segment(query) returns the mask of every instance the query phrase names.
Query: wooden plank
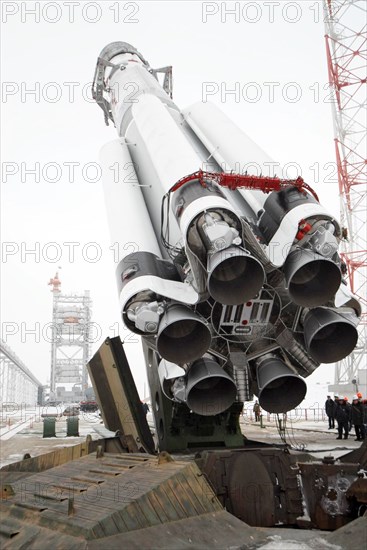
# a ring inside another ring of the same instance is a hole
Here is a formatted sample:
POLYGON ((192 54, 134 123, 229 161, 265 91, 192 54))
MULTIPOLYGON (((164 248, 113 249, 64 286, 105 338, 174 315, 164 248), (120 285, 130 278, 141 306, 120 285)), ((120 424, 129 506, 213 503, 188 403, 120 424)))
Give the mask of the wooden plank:
POLYGON ((102 526, 98 523, 94 525, 94 526, 88 534, 87 533, 86 539, 89 540, 95 538, 97 539, 105 537, 104 536, 104 532, 102 526))
POLYGON ((120 476, 122 472, 117 471, 112 469, 108 470, 103 468, 92 468, 87 471, 89 472, 87 473, 98 474, 102 476, 120 476))
POLYGON ((115 511, 111 516, 111 517, 115 523, 117 528, 120 533, 127 532, 128 530, 126 524, 123 519, 121 514, 120 511, 115 511))
POLYGON ((1 517, 3 517, 3 512, 10 517, 16 518, 21 520, 33 522, 34 518, 38 516, 37 511, 36 513, 31 509, 23 508, 15 506, 12 502, 8 501, 4 502, 5 507, 1 507, 1 517), (7 514, 6 512, 7 509, 7 514))
MULTIPOLYGON (((105 541, 107 549, 149 550, 153 548, 167 548, 171 550, 196 549, 211 549, 222 550, 226 548, 252 548, 262 546, 268 542, 267 536, 274 535, 274 529, 263 529, 251 528, 227 512, 223 511, 202 516, 192 517, 163 525, 158 525, 145 529, 117 535, 105 541)), ((100 550, 101 541, 93 541, 88 546, 88 550, 100 550)), ((290 538, 290 531, 285 529, 278 529, 279 535, 286 540, 290 538)), ((357 548, 359 544, 354 544, 353 548, 357 548)), ((349 538, 353 535, 349 534, 345 539, 349 538)))
POLYGON ((47 509, 49 507, 45 506, 39 505, 21 502, 15 502, 14 501, 13 506, 17 506, 35 511, 37 511, 41 512, 47 509))
POLYGON ((110 515, 116 511, 123 509, 127 506, 133 501, 123 503, 101 497, 94 503, 88 502, 80 500, 74 500, 74 510, 75 508, 74 516, 81 517, 90 518, 94 518, 99 520, 110 515))
MULTIPOLYGON (((20 498, 30 493, 32 494, 35 492, 42 492, 46 494, 50 491, 53 491, 55 486, 60 485, 65 485, 72 487, 73 485, 80 486, 80 481, 73 480, 67 477, 55 476, 48 475, 50 476, 35 477, 29 478, 25 480, 13 485, 15 493, 14 499, 20 498)), ((88 486, 92 483, 89 479, 88 486)), ((86 485, 87 481, 86 479, 84 485, 86 485)))
POLYGON ((135 467, 130 464, 130 465, 113 462, 103 462, 103 466, 109 466, 115 468, 117 471, 117 469, 122 470, 130 470, 135 467))
POLYGON ((203 477, 196 479, 196 484, 191 477, 186 480, 194 493, 200 501, 205 513, 219 511, 223 509, 222 505, 216 496, 209 484, 203 477))
POLYGON ((42 513, 47 510, 52 512, 52 511, 67 515, 67 513, 68 499, 61 501, 44 500, 43 502, 39 501, 38 505, 43 507, 42 513))
POLYGON ((153 455, 142 453, 137 454, 133 453, 108 453, 108 456, 133 462, 146 462, 150 460, 154 460, 155 464, 157 460, 157 456, 153 455))
POLYGON ((119 530, 115 522, 111 516, 107 515, 98 522, 101 526, 105 534, 105 536, 110 536, 119 533, 119 530))
POLYGON ((223 508, 208 483, 195 465, 190 465, 187 471, 188 476, 182 473, 178 475, 178 479, 182 482, 181 475, 184 475, 186 487, 190 495, 194 495, 194 498, 193 502, 199 502, 200 513, 220 510, 223 508))
POLYGON ((90 485, 85 483, 83 485, 82 483, 70 482, 61 483, 56 480, 52 485, 54 487, 71 495, 77 494, 81 492, 87 491, 90 485))
POLYGON ((190 499, 184 490, 181 484, 177 478, 177 476, 173 476, 170 480, 170 486, 184 510, 187 517, 197 515, 197 512, 195 508, 190 499))
POLYGON ((54 467, 60 466, 61 465, 71 460, 72 456, 72 451, 70 451, 70 448, 66 447, 54 452, 53 463, 54 467))
MULTIPOLYGON (((95 527, 95 522, 81 518, 80 519, 74 516, 68 516, 67 521, 65 521, 65 514, 55 511, 46 510, 40 514, 39 525, 43 526, 49 529, 56 530, 74 536, 83 536, 87 539, 89 534, 95 527)), ((103 537, 103 530, 102 535, 103 537)))
POLYGON ((153 491, 147 494, 147 497, 160 519, 162 523, 164 523, 168 521, 168 517, 164 509, 161 505, 159 501, 153 491))
POLYGON ((42 513, 39 523, 51 529, 60 531, 61 532, 66 532, 75 536, 85 536, 99 523, 98 518, 91 518, 79 517, 76 515, 68 516, 61 512, 57 511, 49 511, 49 510, 42 513))
POLYGON ((205 508, 202 503, 200 497, 200 495, 197 495, 195 490, 193 490, 191 486, 188 482, 188 480, 186 476, 182 476, 182 477, 177 476, 178 481, 181 483, 182 489, 183 490, 194 507, 196 511, 196 514, 199 515, 203 513, 205 513, 205 508))
POLYGON ((163 509, 164 509, 169 521, 174 521, 180 519, 182 516, 178 514, 175 507, 171 501, 166 491, 165 490, 164 485, 161 485, 154 490, 154 494, 158 500, 163 509))
POLYGON ((88 478, 81 475, 79 476, 77 475, 67 479, 74 480, 79 482, 83 482, 88 483, 92 486, 93 485, 99 485, 105 483, 106 480, 105 479, 101 479, 101 477, 93 477, 88 478))
POLYGON ((179 518, 180 519, 182 519, 186 517, 186 512, 184 508, 175 494, 170 484, 170 480, 169 480, 164 484, 164 488, 168 496, 169 497, 173 507, 174 507, 179 518))
POLYGON ((80 444, 70 447, 70 448, 72 452, 72 460, 79 459, 81 456, 81 452, 82 448, 81 444, 80 444))
POLYGON ((158 514, 154 508, 151 502, 146 494, 144 494, 136 501, 134 503, 138 510, 140 510, 141 515, 145 518, 147 525, 154 525, 162 523, 160 518, 158 514))
MULTIPOLYGON (((56 450, 28 459, 9 464, 1 468, 1 471, 28 471, 37 473, 54 467, 61 464, 65 463, 65 460, 71 460, 74 452, 76 456, 88 455, 89 447, 85 441, 74 446, 56 450), (65 452, 65 449, 69 449, 70 450, 65 452), (75 446, 76 450, 74 451, 73 450, 75 446)), ((93 444, 105 441, 102 438, 101 440, 93 441, 93 444)))
POLYGON ((141 517, 139 519, 138 510, 134 509, 134 502, 119 512, 123 520, 127 527, 127 530, 136 530, 146 526, 143 522, 144 521, 141 517))
POLYGON ((122 503, 136 499, 139 493, 139 488, 131 487, 130 484, 126 484, 120 481, 116 481, 111 479, 103 484, 99 484, 99 493, 104 497, 117 502, 122 502, 122 503))
POLYGON ((124 488, 120 489, 119 487, 112 487, 114 488, 109 488, 108 492, 103 493, 103 497, 107 499, 112 503, 111 506, 117 506, 122 507, 135 501, 142 496, 137 493, 133 494, 124 490, 124 488))
POLYGON ((67 534, 61 534, 41 527, 38 534, 32 536, 29 541, 17 541, 17 548, 26 549, 40 550, 40 539, 42 542, 42 548, 51 548, 54 550, 79 550, 87 548, 87 542, 83 539, 79 537, 72 537, 67 534))

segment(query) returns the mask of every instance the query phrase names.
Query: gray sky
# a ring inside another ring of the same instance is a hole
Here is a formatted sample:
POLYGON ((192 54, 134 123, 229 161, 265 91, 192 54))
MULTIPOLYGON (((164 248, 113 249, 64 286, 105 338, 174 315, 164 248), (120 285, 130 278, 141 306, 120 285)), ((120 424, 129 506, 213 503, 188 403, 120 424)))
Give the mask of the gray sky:
MULTIPOLYGON (((3 241, 1 315, 3 337, 40 380, 45 382, 50 373, 50 343, 42 336, 43 329, 52 317, 52 295, 47 283, 59 266, 63 292, 90 290, 93 303, 93 321, 100 325, 99 340, 92 345, 95 351, 107 335, 115 336, 118 325, 122 338, 127 334, 121 324, 115 280, 114 255, 110 245, 100 177, 95 167, 101 145, 116 137, 115 129, 104 125, 102 111, 91 101, 90 86, 99 52, 109 42, 121 40, 133 43, 154 68, 173 64, 175 102, 182 108, 201 99, 207 99, 215 103, 280 164, 279 174, 294 176, 296 168, 286 163, 299 165, 303 177, 319 194, 320 200, 337 218, 339 209, 330 96, 327 86, 327 71, 322 10, 322 2, 296 2, 81 2, 2 2, 2 237, 3 241)), ((131 342, 126 346, 141 395, 145 377, 139 343, 131 342)), ((312 376, 311 381, 333 381, 333 367, 324 365, 312 376)))

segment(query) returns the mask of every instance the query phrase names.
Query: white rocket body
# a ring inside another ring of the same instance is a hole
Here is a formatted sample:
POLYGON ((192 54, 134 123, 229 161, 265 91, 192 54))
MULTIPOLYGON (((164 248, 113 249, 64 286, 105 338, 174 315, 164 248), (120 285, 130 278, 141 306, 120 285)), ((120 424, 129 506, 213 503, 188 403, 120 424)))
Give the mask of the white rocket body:
POLYGON ((142 335, 160 357, 160 377, 165 397, 183 403, 198 414, 221 414, 235 399, 242 400, 254 391, 268 411, 283 412, 299 404, 306 392, 304 380, 321 362, 350 353, 355 345, 358 305, 354 297, 334 299, 341 284, 341 263, 337 253, 340 231, 338 224, 311 194, 292 188, 266 194, 260 190, 226 189, 211 181, 202 182, 195 178, 173 188, 177 182, 198 171, 249 173, 275 176, 275 165, 270 157, 216 107, 208 103, 198 103, 181 112, 158 82, 155 73, 139 52, 130 44, 115 42, 104 48, 98 61, 94 86, 94 97, 105 113, 105 119, 114 121, 120 139, 106 145, 101 152, 106 203, 112 241, 121 243, 117 278, 123 320, 130 330, 142 335), (347 328, 349 338, 335 350, 334 341, 347 328), (334 352, 321 352, 318 341, 334 352), (245 393, 239 379, 249 381, 245 393), (248 371, 248 376, 238 375, 240 369, 248 371), (215 407, 208 404, 217 395, 215 407))

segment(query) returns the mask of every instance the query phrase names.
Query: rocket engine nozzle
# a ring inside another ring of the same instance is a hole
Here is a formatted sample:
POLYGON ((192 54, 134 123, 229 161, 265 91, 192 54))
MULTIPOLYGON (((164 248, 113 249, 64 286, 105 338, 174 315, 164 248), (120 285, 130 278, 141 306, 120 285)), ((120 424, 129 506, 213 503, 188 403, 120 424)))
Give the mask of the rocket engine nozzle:
POLYGON ((341 360, 351 353, 357 344, 358 336, 358 332, 356 326, 358 322, 358 318, 354 311, 340 312, 330 308, 325 308, 319 307, 309 311, 306 316, 304 322, 304 333, 306 346, 308 351, 312 357, 321 363, 332 363, 341 360))
POLYGON ((213 416, 222 412, 229 408, 236 399, 237 390, 236 385, 232 378, 224 371, 216 361, 211 358, 203 357, 192 364, 188 372, 185 393, 185 400, 189 408, 195 413, 204 416, 213 416))
POLYGON ((323 305, 333 298, 339 287, 341 282, 341 272, 337 264, 333 261, 307 249, 297 249, 289 254, 284 265, 284 272, 289 293, 293 301, 298 305, 311 307, 323 305))
POLYGON ((203 356, 210 346, 211 338, 211 332, 205 320, 198 314, 186 306, 178 304, 175 304, 168 307, 160 322, 157 338, 157 351, 165 360, 181 365, 194 361, 203 356))
POLYGON ((224 305, 238 305, 243 303, 250 299, 254 298, 263 286, 265 277, 264 270, 260 262, 246 251, 235 247, 231 247, 224 250, 220 251, 208 256, 207 268, 208 272, 208 290, 213 299, 224 305))
POLYGON ((267 354, 257 361, 257 381, 259 389, 259 403, 262 408, 271 413, 284 413, 297 407, 305 397, 307 389, 305 381, 286 366, 284 362, 276 356, 267 354))

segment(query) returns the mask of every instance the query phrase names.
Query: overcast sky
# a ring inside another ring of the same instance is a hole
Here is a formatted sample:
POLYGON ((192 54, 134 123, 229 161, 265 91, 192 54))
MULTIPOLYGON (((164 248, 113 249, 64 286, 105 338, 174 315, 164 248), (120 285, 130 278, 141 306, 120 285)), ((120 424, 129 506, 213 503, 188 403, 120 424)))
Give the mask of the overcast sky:
MULTIPOLYGON (((43 328, 52 320, 52 295, 47 283, 59 267, 63 293, 90 291, 93 302, 93 320, 100 328, 93 350, 97 349, 106 335, 116 336, 117 325, 123 338, 126 334, 121 323, 115 279, 114 255, 110 245, 101 183, 96 165, 100 147, 117 136, 113 126, 105 127, 102 112, 91 99, 90 86, 99 52, 109 42, 121 40, 134 44, 154 68, 173 64, 174 101, 182 108, 202 99, 213 101, 281 165, 279 174, 294 176, 296 167, 287 169, 288 162, 299 166, 305 180, 315 188, 322 202, 338 218, 339 206, 334 151, 330 94, 328 90, 322 2, 296 2, 179 2, 2 2, 2 238, 3 242, 1 300, 2 336, 39 379, 45 383, 50 373, 50 344, 43 336, 43 328)), ((139 391, 143 394, 145 370, 138 343, 130 342, 126 347, 139 391)), ((311 378, 316 381, 333 381, 333 367, 324 365, 311 378)))

